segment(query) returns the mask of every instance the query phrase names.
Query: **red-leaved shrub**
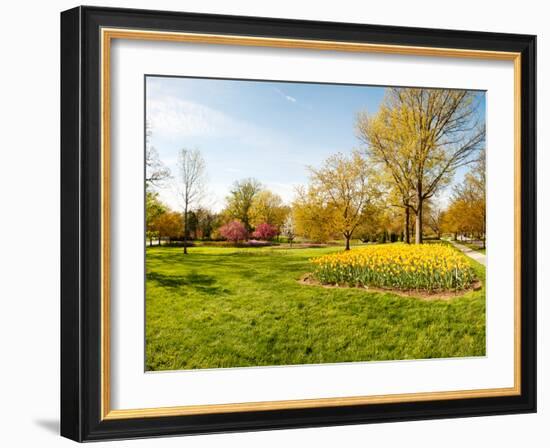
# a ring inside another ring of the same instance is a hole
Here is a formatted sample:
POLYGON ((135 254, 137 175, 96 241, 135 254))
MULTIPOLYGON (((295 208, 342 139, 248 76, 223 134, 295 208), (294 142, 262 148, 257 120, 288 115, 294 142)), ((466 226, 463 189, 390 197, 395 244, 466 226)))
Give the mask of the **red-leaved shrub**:
POLYGON ((234 220, 220 227, 219 230, 220 235, 224 238, 235 243, 246 239, 248 235, 247 231, 244 225, 240 221, 234 220))
POLYGON ((276 236, 278 232, 277 228, 274 226, 264 222, 258 225, 252 235, 255 238, 262 240, 270 240, 276 236))

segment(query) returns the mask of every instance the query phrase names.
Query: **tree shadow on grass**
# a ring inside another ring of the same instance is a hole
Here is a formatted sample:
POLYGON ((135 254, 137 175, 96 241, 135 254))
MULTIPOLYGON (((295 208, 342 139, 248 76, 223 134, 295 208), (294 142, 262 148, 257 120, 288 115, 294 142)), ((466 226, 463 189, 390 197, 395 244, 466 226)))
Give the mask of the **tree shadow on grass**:
POLYGON ((219 294, 229 294, 229 290, 220 286, 216 285, 216 279, 211 276, 198 273, 194 271, 186 275, 167 275, 155 272, 148 272, 146 276, 148 281, 153 280, 160 286, 171 289, 180 289, 184 287, 192 288, 200 292, 212 295, 219 294))

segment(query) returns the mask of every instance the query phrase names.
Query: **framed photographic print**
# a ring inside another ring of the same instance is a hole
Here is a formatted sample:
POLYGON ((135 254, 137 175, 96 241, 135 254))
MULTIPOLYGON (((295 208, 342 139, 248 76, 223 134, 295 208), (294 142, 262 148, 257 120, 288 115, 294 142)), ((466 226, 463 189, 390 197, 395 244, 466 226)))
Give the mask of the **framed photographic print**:
POLYGON ((62 329, 61 434, 78 441, 536 412, 536 317, 535 36, 88 7, 80 7, 61 13, 62 329))

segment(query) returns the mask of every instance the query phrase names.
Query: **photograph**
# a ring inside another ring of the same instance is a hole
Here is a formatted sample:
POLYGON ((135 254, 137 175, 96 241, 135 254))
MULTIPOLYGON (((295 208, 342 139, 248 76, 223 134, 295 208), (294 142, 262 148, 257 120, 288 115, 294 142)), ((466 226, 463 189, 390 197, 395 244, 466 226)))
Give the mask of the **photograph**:
MULTIPOLYGON (((14 136, 41 140, 48 131, 60 146, 60 157, 44 156, 45 142, 30 145, 57 167, 51 169, 21 151, 22 162, 5 166, 30 167, 29 199, 46 183, 36 180, 60 172, 59 202, 17 199, 26 208, 47 207, 58 215, 41 223, 59 223, 59 273, 51 272, 51 262, 37 264, 40 279, 58 279, 61 307, 51 307, 36 293, 44 312, 29 313, 29 302, 11 315, 34 316, 50 329, 61 326, 48 342, 60 356, 51 356, 44 347, 35 358, 36 332, 29 333, 26 361, 6 357, 32 374, 49 359, 57 366, 40 370, 61 378, 50 391, 58 399, 60 435, 78 442, 154 438, 155 443, 180 443, 178 436, 217 434, 212 440, 242 440, 242 431, 270 439, 288 433, 294 446, 318 433, 329 445, 356 438, 387 446, 389 424, 410 428, 396 433, 400 442, 428 446, 426 424, 434 442, 451 441, 462 447, 476 427, 484 444, 541 438, 536 416, 503 415, 540 413, 540 337, 540 253, 544 251, 544 235, 537 234, 542 176, 538 176, 537 87, 541 24, 530 26, 524 10, 503 7, 491 25, 491 8, 458 8, 433 20, 425 19, 429 9, 405 4, 389 9, 387 14, 336 5, 330 15, 293 3, 289 14, 232 7, 183 11, 160 5, 157 10, 78 5, 61 11, 55 43, 60 67, 58 89, 41 88, 52 98, 37 105, 59 104, 59 127, 50 113, 43 113, 36 132, 15 132, 14 136), (503 418, 511 419, 513 431, 501 431, 503 418)), ((26 280, 9 280, 22 291, 29 284, 30 255, 52 256, 52 250, 23 250, 26 280)), ((26 67, 47 53, 26 49, 26 67)), ((36 230, 36 219, 18 220, 36 230)), ((28 405, 39 412, 45 400, 28 405)), ((21 89, 13 89, 21 110, 21 89)), ((7 243, 21 244, 19 233, 7 243)), ((35 230, 26 239, 36 245, 35 230)), ((30 90, 40 85, 34 75, 30 90)), ((12 191, 22 184, 13 178, 12 191)), ((29 397, 43 396, 37 388, 29 397)))
POLYGON ((148 74, 144 78, 145 111, 144 125, 145 157, 144 191, 145 309, 145 371, 234 368, 480 357, 486 356, 486 137, 486 91, 433 88, 429 86, 388 86, 172 76, 148 74))

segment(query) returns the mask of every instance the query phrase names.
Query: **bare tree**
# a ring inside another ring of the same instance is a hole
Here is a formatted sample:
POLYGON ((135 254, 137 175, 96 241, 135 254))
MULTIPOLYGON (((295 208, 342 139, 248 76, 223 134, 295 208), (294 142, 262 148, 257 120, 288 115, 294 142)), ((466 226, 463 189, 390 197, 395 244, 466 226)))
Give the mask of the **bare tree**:
POLYGON ((178 178, 180 194, 184 211, 183 218, 183 235, 184 253, 187 254, 187 244, 189 229, 189 215, 191 207, 198 205, 204 191, 205 175, 205 162, 199 150, 189 150, 184 148, 180 150, 178 159, 179 179, 178 178))
POLYGON ((146 187, 152 185, 157 187, 162 185, 162 182, 170 178, 171 174, 169 169, 160 161, 158 154, 155 148, 149 145, 146 149, 146 156, 145 160, 146 168, 146 175, 145 179, 146 183, 146 187))
POLYGON ((146 175, 145 173, 146 190, 151 186, 155 186, 157 187, 162 186, 163 181, 168 180, 171 176, 170 170, 162 163, 155 148, 150 144, 151 130, 150 124, 147 121, 146 125, 145 166, 146 175))

